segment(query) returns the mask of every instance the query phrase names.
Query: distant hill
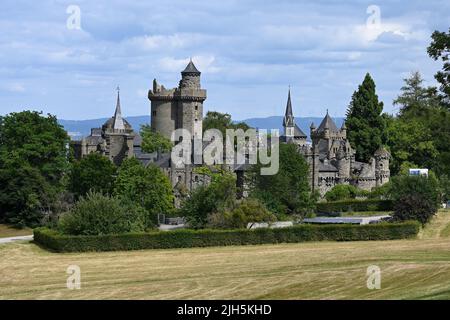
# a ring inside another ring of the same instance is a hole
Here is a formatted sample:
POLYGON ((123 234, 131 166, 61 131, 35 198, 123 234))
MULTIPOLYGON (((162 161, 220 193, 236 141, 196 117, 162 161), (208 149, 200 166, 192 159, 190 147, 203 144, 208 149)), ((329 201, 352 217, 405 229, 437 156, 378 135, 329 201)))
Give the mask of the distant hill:
MULTIPOLYGON (((100 119, 82 120, 59 120, 59 122, 72 137, 79 138, 89 135, 91 128, 101 127, 109 118, 98 118, 100 119)), ((260 118, 251 118, 239 121, 245 122, 250 126, 254 128, 271 130, 269 129, 279 129, 281 134, 283 129, 282 124, 283 120, 283 116, 270 116, 272 117, 260 118)), ((309 136, 310 126, 311 122, 315 122, 316 128, 324 118, 320 117, 296 117, 295 120, 298 126, 309 136)), ((135 116, 131 117, 127 117, 126 119, 137 132, 142 124, 150 124, 150 116, 135 116)), ((334 119, 338 128, 342 125, 344 118, 339 117, 334 119)))

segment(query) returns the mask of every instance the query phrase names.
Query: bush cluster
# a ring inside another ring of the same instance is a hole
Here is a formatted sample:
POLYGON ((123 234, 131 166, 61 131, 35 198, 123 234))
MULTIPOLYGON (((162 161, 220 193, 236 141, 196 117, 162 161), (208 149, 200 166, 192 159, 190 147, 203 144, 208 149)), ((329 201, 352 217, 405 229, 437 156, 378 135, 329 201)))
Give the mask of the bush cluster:
POLYGON ((367 200, 348 200, 332 202, 320 203, 317 204, 317 212, 322 213, 350 212, 353 211, 392 211, 394 207, 394 204, 392 200, 384 200, 371 199, 367 200))
POLYGON ((91 236, 77 236, 61 235, 57 231, 45 228, 34 229, 34 241, 43 246, 58 252, 110 251, 121 250, 156 249, 203 247, 237 245, 249 245, 283 243, 294 243, 308 241, 324 241, 389 240, 416 237, 421 225, 417 222, 404 222, 402 223, 386 223, 363 225, 309 225, 303 224, 288 228, 282 228, 276 229, 264 228, 252 230, 247 229, 231 230, 212 230, 208 229, 198 230, 181 230, 165 232, 137 233, 132 233, 113 235, 91 236))

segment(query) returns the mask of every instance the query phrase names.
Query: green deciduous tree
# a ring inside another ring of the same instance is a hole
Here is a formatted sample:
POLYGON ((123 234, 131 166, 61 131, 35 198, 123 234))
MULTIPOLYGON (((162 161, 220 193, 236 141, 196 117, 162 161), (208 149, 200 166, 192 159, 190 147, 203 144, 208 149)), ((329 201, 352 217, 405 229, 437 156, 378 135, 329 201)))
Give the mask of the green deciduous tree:
POLYGON ((393 103, 400 106, 399 115, 397 118, 391 118, 387 119, 388 126, 387 135, 388 138, 387 143, 390 149, 392 157, 391 166, 392 174, 400 173, 400 168, 410 164, 431 169, 440 175, 450 172, 450 111, 444 108, 437 95, 435 88, 429 87, 423 87, 421 78, 419 73, 413 73, 410 78, 404 79, 405 83, 401 90, 401 93, 393 103))
POLYGON ((431 35, 432 41, 430 45, 427 49, 429 56, 436 60, 441 59, 443 63, 443 67, 441 71, 437 72, 435 76, 436 80, 440 83, 440 87, 442 102, 446 107, 450 109, 450 63, 449 59, 450 49, 450 27, 448 32, 442 32, 436 31, 431 35))
POLYGON ((336 201, 349 199, 353 199, 358 195, 359 191, 357 188, 351 185, 337 185, 334 187, 324 195, 327 201, 336 201))
POLYGON ((382 146, 386 139, 385 134, 385 129, 386 125, 384 117, 382 115, 383 107, 383 103, 378 101, 375 84, 369 73, 367 73, 362 83, 354 93, 347 112, 346 119, 346 124, 348 132, 348 138, 352 146, 356 151, 356 159, 360 161, 368 161, 377 149, 382 146))
POLYGON ((28 225, 33 226, 39 224, 44 212, 49 210, 58 193, 63 187, 63 177, 68 167, 67 152, 67 146, 69 138, 64 130, 57 122, 57 118, 51 115, 43 116, 42 113, 31 111, 24 111, 17 113, 12 113, 0 118, 0 218, 6 222, 22 226, 28 225))
POLYGON ((412 176, 402 175, 394 177, 391 181, 390 196, 393 201, 394 199, 394 211, 393 218, 400 221, 407 220, 416 220, 424 224, 430 220, 433 215, 437 212, 441 199, 440 188, 439 183, 433 172, 430 172, 429 176, 412 176))
POLYGON ((73 163, 69 175, 69 190, 74 193, 77 198, 85 195, 90 191, 100 192, 106 194, 111 194, 112 192, 117 168, 108 158, 97 153, 91 153, 80 160, 73 163))
POLYGON ((277 174, 273 175, 260 175, 260 164, 253 166, 252 170, 249 172, 250 178, 254 183, 251 187, 250 194, 254 197, 261 200, 267 207, 271 211, 279 215, 288 214, 304 214, 309 211, 314 207, 315 200, 311 195, 308 180, 309 171, 307 163, 299 153, 295 144, 280 144, 279 161, 279 170, 277 174))
POLYGON ((250 198, 241 201, 233 209, 224 211, 216 212, 208 215, 207 220, 208 220, 207 227, 211 228, 228 229, 246 228, 249 223, 267 222, 268 223, 276 221, 276 216, 269 211, 262 202, 257 199, 250 198))
POLYGON ((142 144, 141 146, 143 151, 148 153, 159 152, 170 152, 173 146, 172 142, 160 133, 153 130, 151 128, 149 125, 143 125, 141 128, 140 134, 142 138, 142 144))
POLYGON ((188 219, 189 225, 193 228, 202 228, 206 225, 208 215, 215 212, 225 211, 235 207, 236 195, 236 177, 230 172, 224 170, 211 175, 211 183, 207 186, 201 186, 196 188, 184 202, 181 209, 181 213, 188 219))
POLYGON ((174 208, 174 199, 172 191, 172 187, 169 180, 159 168, 151 164, 145 168, 135 157, 124 161, 120 167, 118 173, 114 188, 114 194, 127 201, 140 205, 147 211, 146 224, 149 227, 157 223, 157 214, 166 214, 172 212, 174 208))
POLYGON ((242 122, 234 123, 231 118, 231 114, 222 113, 214 111, 208 111, 203 121, 203 131, 210 129, 216 129, 220 131, 225 138, 226 129, 243 129, 244 131, 250 128, 246 123, 242 122))

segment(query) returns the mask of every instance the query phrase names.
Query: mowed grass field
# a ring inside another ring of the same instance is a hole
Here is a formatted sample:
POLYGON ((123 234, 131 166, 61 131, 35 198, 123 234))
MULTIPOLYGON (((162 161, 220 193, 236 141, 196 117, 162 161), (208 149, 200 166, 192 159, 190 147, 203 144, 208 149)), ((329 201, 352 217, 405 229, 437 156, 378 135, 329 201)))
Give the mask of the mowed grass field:
POLYGON ((69 254, 51 253, 31 243, 23 242, 0 245, 0 299, 450 299, 450 237, 446 237, 450 222, 450 212, 442 210, 431 224, 415 240, 351 242, 322 242, 290 244, 163 250, 69 254), (381 267, 381 290, 368 290, 366 284, 366 270, 371 264, 381 267), (81 269, 81 290, 66 289, 67 270, 68 265, 78 265, 81 269))

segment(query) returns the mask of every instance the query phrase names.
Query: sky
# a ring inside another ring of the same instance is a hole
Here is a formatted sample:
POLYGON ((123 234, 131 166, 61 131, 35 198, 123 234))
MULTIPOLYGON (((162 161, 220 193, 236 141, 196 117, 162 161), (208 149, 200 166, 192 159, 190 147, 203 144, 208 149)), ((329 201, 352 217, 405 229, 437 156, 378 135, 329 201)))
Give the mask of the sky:
POLYGON ((442 66, 427 56, 426 50, 433 30, 447 31, 450 26, 450 1, 374 1, 224 0, 194 1, 190 0, 140 1, 98 0, 94 1, 24 0, 1 0, 0 27, 0 115, 29 109, 53 114, 62 119, 80 120, 113 116, 116 98, 116 86, 120 86, 122 110, 124 116, 149 115, 150 104, 147 94, 155 78, 167 88, 176 87, 183 69, 191 57, 202 74, 202 87, 208 89, 204 109, 230 113, 237 120, 283 114, 290 85, 295 116, 323 116, 327 109, 333 117, 344 116, 352 94, 369 71, 375 81, 378 95, 388 113, 395 113, 398 107, 391 105, 406 78, 413 71, 420 71, 427 85, 435 85, 434 75, 442 66))

